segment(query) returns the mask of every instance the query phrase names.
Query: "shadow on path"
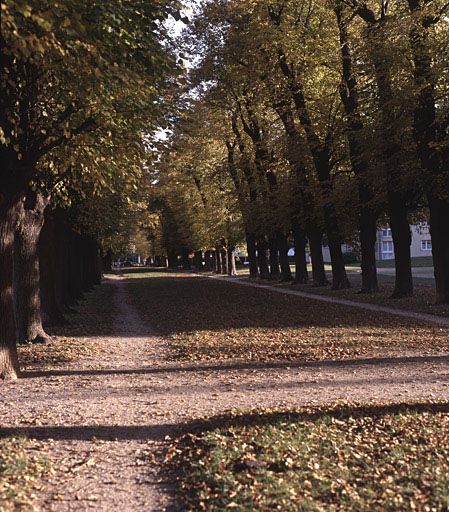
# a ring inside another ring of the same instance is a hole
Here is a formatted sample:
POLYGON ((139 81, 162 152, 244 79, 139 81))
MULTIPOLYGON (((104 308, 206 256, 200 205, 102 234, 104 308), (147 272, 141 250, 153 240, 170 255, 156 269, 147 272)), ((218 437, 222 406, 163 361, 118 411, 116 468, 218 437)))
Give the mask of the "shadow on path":
POLYGON ((438 356, 417 356, 395 357, 367 358, 340 360, 294 361, 246 362, 220 362, 212 364, 184 365, 156 367, 146 367, 134 369, 120 368, 116 369, 68 370, 48 370, 26 371, 22 374, 22 378, 38 378, 42 377, 88 375, 92 376, 111 375, 156 374, 187 372, 197 372, 214 371, 223 372, 235 370, 246 370, 320 368, 345 368, 366 365, 380 366, 381 365, 388 366, 420 364, 449 364, 449 354, 438 356))
POLYGON ((197 420, 185 423, 149 425, 113 425, 42 426, 34 427, 20 427, 0 428, 0 438, 15 435, 25 435, 38 439, 70 440, 83 440, 87 441, 102 440, 152 440, 159 441, 164 439, 168 431, 172 435, 179 435, 189 432, 211 430, 217 428, 228 428, 232 426, 255 425, 264 425, 282 421, 308 420, 313 421, 325 416, 329 416, 341 419, 364 416, 378 417, 407 411, 423 413, 449 413, 449 403, 412 403, 403 402, 387 405, 342 405, 329 409, 315 409, 311 407, 296 411, 276 411, 270 412, 252 411, 248 413, 238 414, 227 413, 218 415, 206 420, 197 420))

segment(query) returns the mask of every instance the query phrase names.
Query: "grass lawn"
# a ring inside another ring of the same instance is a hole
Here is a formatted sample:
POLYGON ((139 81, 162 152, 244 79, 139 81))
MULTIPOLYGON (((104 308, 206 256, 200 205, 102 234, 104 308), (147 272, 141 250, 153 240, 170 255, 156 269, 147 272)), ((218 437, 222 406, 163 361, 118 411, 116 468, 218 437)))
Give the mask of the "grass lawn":
POLYGON ((199 278, 187 273, 183 274, 134 274, 140 278, 129 279, 130 298, 143 317, 163 335, 168 338, 175 358, 186 360, 211 360, 236 359, 264 361, 269 360, 315 360, 383 356, 401 354, 405 351, 417 351, 421 354, 449 352, 449 339, 446 329, 418 323, 414 321, 338 305, 324 303, 306 298, 283 295, 267 290, 244 287, 235 284, 207 278, 199 278))
POLYGON ((168 452, 167 461, 178 473, 180 490, 187 510, 225 511, 352 511, 356 512, 391 511, 445 511, 449 506, 449 403, 438 405, 347 407, 324 410, 302 410, 291 412, 256 411, 252 413, 212 419, 212 423, 196 433, 186 435, 176 441, 168 452))
MULTIPOLYGON (((433 260, 432 256, 422 256, 420 257, 412 257, 411 260, 412 267, 433 267, 433 260)), ((385 260, 377 261, 378 268, 394 268, 395 264, 393 259, 391 260, 385 260)))

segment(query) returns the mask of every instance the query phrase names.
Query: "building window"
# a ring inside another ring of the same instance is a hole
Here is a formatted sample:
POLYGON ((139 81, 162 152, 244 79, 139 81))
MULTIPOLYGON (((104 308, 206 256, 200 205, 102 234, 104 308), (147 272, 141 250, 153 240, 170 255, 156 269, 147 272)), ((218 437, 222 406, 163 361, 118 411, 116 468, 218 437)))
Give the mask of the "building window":
POLYGON ((424 251, 431 251, 432 249, 432 241, 430 240, 422 240, 421 243, 421 249, 424 251))
POLYGON ((392 233, 390 228, 385 228, 387 229, 382 229, 382 236, 387 237, 391 237, 392 235, 392 233))
POLYGON ((381 249, 382 253, 382 259, 392 259, 394 250, 393 249, 393 242, 391 241, 382 241, 381 249))

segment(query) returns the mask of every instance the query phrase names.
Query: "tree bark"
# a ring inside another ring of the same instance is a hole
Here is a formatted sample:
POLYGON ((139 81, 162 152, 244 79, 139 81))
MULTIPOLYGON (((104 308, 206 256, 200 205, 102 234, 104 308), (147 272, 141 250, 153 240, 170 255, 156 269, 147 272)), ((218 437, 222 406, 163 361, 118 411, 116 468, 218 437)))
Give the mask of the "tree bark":
POLYGON ((229 274, 229 264, 227 247, 225 241, 223 241, 221 246, 220 249, 221 253, 222 269, 222 274, 225 275, 229 274))
POLYGON ((312 266, 312 278, 314 286, 325 286, 329 284, 329 282, 326 276, 323 257, 322 250, 322 235, 318 227, 314 227, 309 230, 308 237, 309 241, 310 251, 312 266))
POLYGON ((379 290, 377 275, 376 258, 376 251, 375 249, 377 237, 377 215, 373 214, 371 209, 362 207, 359 220, 360 237, 361 247, 361 258, 362 284, 360 292, 369 294, 378 292, 379 290))
POLYGON ((313 124, 306 102, 301 77, 287 61, 285 53, 280 48, 278 64, 281 71, 287 79, 292 98, 295 105, 299 120, 304 130, 309 149, 312 156, 324 203, 324 218, 331 256, 333 282, 331 288, 336 289, 348 288, 350 285, 346 272, 341 248, 342 240, 338 224, 336 210, 331 198, 332 186, 331 181, 330 142, 332 138, 328 133, 323 142, 319 137, 313 124))
POLYGON ((17 220, 17 214, 19 206, 18 201, 12 201, 8 203, 0 199, 0 379, 11 380, 18 378, 20 372, 16 344, 16 333, 14 315, 13 286, 13 253, 14 237, 17 220))
POLYGON ((394 298, 408 297, 413 295, 413 282, 411 268, 411 256, 410 252, 411 238, 410 226, 407 217, 407 210, 403 202, 395 202, 394 198, 396 194, 393 194, 393 198, 389 197, 389 209, 390 225, 392 233, 395 257, 395 284, 392 296, 394 298))
POLYGON ((65 323, 65 319, 58 305, 56 296, 55 257, 54 224, 51 210, 47 207, 45 214, 44 224, 41 233, 39 245, 40 291, 42 320, 44 325, 59 325, 65 323))
POLYGON ((259 274, 260 278, 265 279, 270 279, 270 272, 267 259, 267 242, 263 239, 259 239, 257 242, 257 258, 259 270, 259 274))
POLYGON ((204 260, 205 258, 205 269, 207 272, 211 272, 213 270, 212 261, 212 255, 210 250, 206 250, 208 251, 205 251, 204 260))
POLYGON ((449 303, 449 152, 445 141, 447 126, 441 126, 437 119, 436 96, 436 83, 437 77, 432 68, 431 54, 428 45, 428 34, 430 28, 435 21, 424 12, 425 5, 419 0, 408 0, 410 12, 414 15, 412 19, 414 23, 409 33, 409 39, 413 57, 414 67, 414 79, 416 91, 416 103, 414 111, 413 136, 421 166, 425 174, 425 180, 430 216, 429 223, 432 242, 432 250, 436 290, 436 302, 441 303, 449 303))
POLYGON ((366 22, 367 26, 365 37, 370 49, 370 54, 374 67, 379 98, 379 105, 384 133, 383 159, 386 170, 389 223, 392 231, 395 256, 395 265, 396 271, 393 297, 398 298, 413 295, 413 285, 411 268, 410 245, 410 228, 407 217, 408 211, 408 198, 415 192, 405 185, 398 161, 401 154, 400 135, 397 128, 398 118, 397 110, 394 105, 394 93, 391 75, 391 69, 386 55, 388 55, 384 31, 384 16, 377 20, 373 12, 366 7, 356 10, 360 17, 366 22))
POLYGON ((247 249, 249 264, 249 273, 250 271, 249 278, 257 278, 259 275, 257 260, 256 245, 255 237, 251 234, 247 232, 246 235, 247 249))
POLYGON ((175 270, 178 268, 178 256, 176 252, 177 251, 169 250, 167 256, 168 268, 175 270))
POLYGON ((440 199, 430 192, 428 198, 430 213, 430 231, 432 242, 432 250, 434 266, 434 271, 436 287, 436 299, 437 303, 449 304, 449 224, 448 220, 449 216, 449 205, 447 200, 440 199))
POLYGON ((191 268, 190 260, 189 255, 189 250, 186 248, 182 248, 181 254, 182 260, 182 266, 184 270, 190 270, 191 268))
POLYGON ((341 59, 342 63, 342 83, 340 89, 340 95, 345 110, 347 135, 351 165, 358 182, 359 200, 360 207, 359 220, 361 251, 361 260, 362 280, 361 293, 374 293, 379 291, 377 276, 375 247, 377 230, 377 215, 371 204, 374 195, 367 183, 367 175, 369 171, 369 167, 361 139, 364 126, 359 111, 359 100, 356 76, 353 71, 351 49, 350 49, 346 23, 343 12, 343 4, 339 1, 333 6, 339 29, 341 59))
POLYGON ((295 274, 294 283, 303 284, 308 284, 308 274, 306 256, 306 239, 304 234, 297 222, 293 222, 294 249, 295 251, 295 274))
POLYGON ((222 264, 222 254, 221 249, 218 245, 215 249, 215 259, 216 263, 215 268, 216 266, 215 271, 217 274, 221 274, 223 265, 222 264))
POLYGON ((228 275, 232 276, 236 276, 237 274, 236 264, 235 257, 235 245, 229 242, 228 241, 227 248, 228 271, 228 275))
POLYGON ((288 282, 294 280, 291 272, 289 259, 288 254, 289 249, 287 237, 282 232, 278 232, 278 240, 279 260, 281 271, 281 282, 288 282))
POLYGON ((203 254, 201 250, 197 251, 195 251, 194 255, 194 259, 195 265, 197 272, 203 272, 204 268, 203 267, 203 254))
POLYGON ((270 276, 271 279, 279 279, 280 276, 278 245, 277 235, 271 235, 269 238, 269 254, 270 276))
POLYGON ((17 338, 18 343, 39 342, 46 342, 49 338, 42 325, 40 295, 40 279, 38 247, 40 234, 44 220, 44 211, 49 201, 39 192, 29 191, 25 199, 22 203, 18 224, 15 235, 14 246, 14 298, 17 338))

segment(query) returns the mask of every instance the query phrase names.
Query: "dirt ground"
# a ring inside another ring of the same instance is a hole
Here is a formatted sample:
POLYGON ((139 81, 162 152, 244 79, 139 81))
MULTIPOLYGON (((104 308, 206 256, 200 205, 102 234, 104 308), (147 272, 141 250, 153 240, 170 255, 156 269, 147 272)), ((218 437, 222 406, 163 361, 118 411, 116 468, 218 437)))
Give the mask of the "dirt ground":
MULTIPOLYGON (((0 435, 25 434, 38 439, 54 470, 36 492, 36 507, 43 511, 143 511, 182 510, 173 495, 174 482, 160 470, 160 459, 169 438, 186 430, 195 420, 227 411, 257 407, 294 406, 352 401, 404 401, 449 399, 449 354, 421 354, 417 351, 403 353, 399 356, 303 362, 288 361, 246 362, 241 360, 186 362, 172 360, 167 340, 156 335, 150 322, 139 315, 131 300, 129 280, 121 276, 110 276, 81 306, 80 319, 95 301, 101 301, 106 289, 114 302, 110 310, 110 333, 97 335, 94 328, 86 338, 94 350, 75 361, 54 363, 42 367, 37 363, 29 364, 19 381, 2 385, 0 389, 0 435)), ((84 329, 80 328, 71 330, 79 336, 84 329)), ((255 288, 253 293, 264 293, 255 288)))

